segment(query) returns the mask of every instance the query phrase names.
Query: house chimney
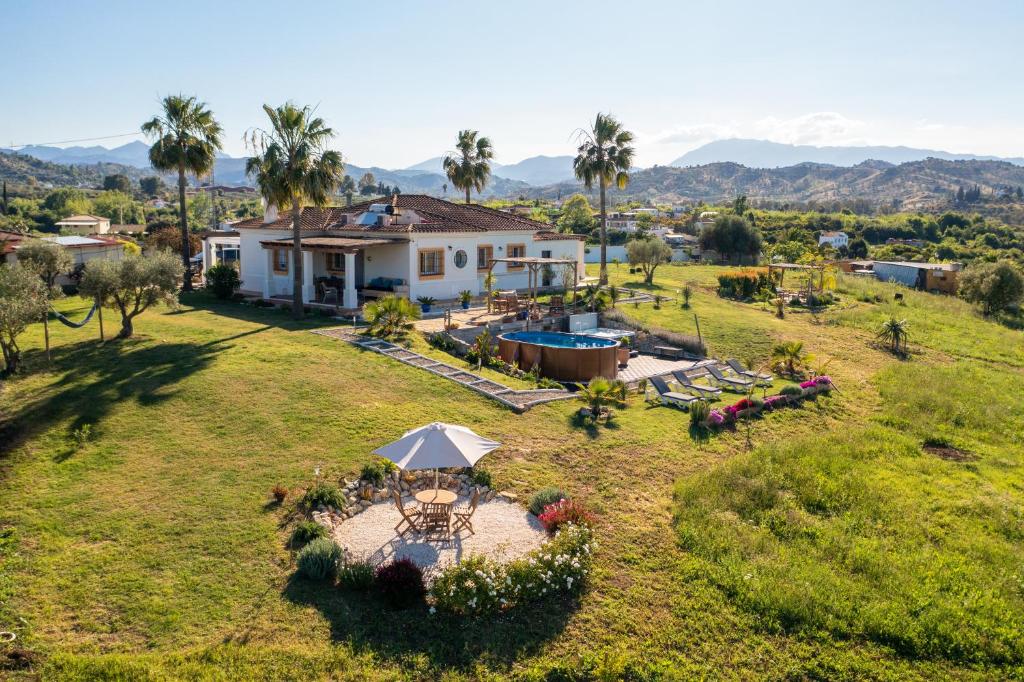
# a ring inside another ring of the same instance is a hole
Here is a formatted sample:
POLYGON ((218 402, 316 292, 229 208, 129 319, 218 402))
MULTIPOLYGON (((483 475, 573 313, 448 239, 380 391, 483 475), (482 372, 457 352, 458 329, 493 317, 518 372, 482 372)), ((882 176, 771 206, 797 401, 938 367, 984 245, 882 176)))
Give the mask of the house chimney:
POLYGON ((264 211, 263 223, 266 224, 276 222, 278 219, 278 208, 275 203, 268 202, 265 198, 260 201, 263 205, 264 211))

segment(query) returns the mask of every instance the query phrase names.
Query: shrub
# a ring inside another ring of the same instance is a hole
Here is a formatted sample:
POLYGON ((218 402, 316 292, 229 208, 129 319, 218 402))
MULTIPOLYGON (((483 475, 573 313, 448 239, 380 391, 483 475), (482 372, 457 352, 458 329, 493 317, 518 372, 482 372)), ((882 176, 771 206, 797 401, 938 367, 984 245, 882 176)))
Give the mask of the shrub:
POLYGON ((784 394, 780 394, 778 395, 768 396, 763 402, 764 408, 767 410, 772 410, 789 403, 790 397, 784 394))
POLYGON ((286 487, 280 484, 276 484, 271 490, 271 493, 276 502, 279 504, 283 503, 285 500, 289 491, 286 487))
POLYGON ((455 351, 456 345, 455 341, 445 332, 435 332, 427 336, 428 343, 433 347, 446 352, 451 353, 455 351))
POLYGON ((365 561, 355 561, 343 560, 338 567, 338 581, 340 587, 351 590, 364 591, 370 589, 373 585, 375 577, 375 569, 371 564, 365 561))
POLYGON ((772 281, 768 274, 767 270, 757 269, 745 269, 723 273, 718 276, 719 288, 719 294, 724 297, 747 299, 752 298, 759 292, 772 289, 772 281))
POLYGON ((534 515, 539 516, 543 513, 546 507, 560 501, 569 499, 569 497, 562 489, 555 487, 546 487, 537 491, 531 498, 529 505, 529 509, 534 515))
POLYGON ((379 458, 367 463, 362 467, 360 477, 363 479, 372 483, 378 487, 382 486, 385 478, 388 472, 387 468, 383 460, 379 458))
POLYGON ((327 537, 328 533, 326 528, 317 522, 310 520, 302 520, 295 527, 291 535, 291 541, 293 545, 305 544, 319 538, 323 538, 327 537))
POLYGON ((342 556, 342 550, 334 541, 327 538, 322 537, 310 541, 298 554, 296 560, 299 574, 311 579, 322 580, 333 576, 336 572, 338 563, 342 556))
POLYGON ((84 423, 72 432, 72 437, 74 438, 77 448, 83 448, 92 438, 92 425, 88 423, 84 423))
POLYGON ((406 298, 389 295, 365 304, 363 310, 363 317, 370 324, 366 332, 372 336, 393 341, 402 341, 414 328, 414 321, 420 318, 420 309, 414 305, 406 298))
POLYGON ((798 386, 794 385, 787 385, 780 390, 780 395, 787 396, 801 396, 803 393, 802 389, 798 386))
POLYGON ((469 475, 470 479, 475 485, 488 487, 489 489, 492 485, 492 475, 488 470, 481 468, 468 468, 467 474, 469 475))
POLYGON ((208 269, 205 274, 206 286, 211 289, 214 294, 217 298, 226 300, 232 297, 236 290, 240 287, 241 283, 237 267, 232 264, 224 263, 220 263, 208 269))
POLYGON ((426 592, 422 571, 414 562, 407 558, 395 560, 377 567, 374 578, 375 586, 385 600, 394 607, 403 607, 408 606, 424 596, 426 592))
POLYGON ((725 415, 721 411, 717 410, 712 410, 708 417, 707 422, 709 426, 714 427, 718 427, 724 424, 726 420, 725 415))
POLYGON ((706 400, 697 400, 691 404, 689 409, 690 413, 690 422, 692 427, 699 427, 704 425, 710 415, 711 410, 710 405, 706 400))
POLYGON ((556 533, 561 526, 568 524, 591 526, 594 521, 594 516, 581 504, 573 500, 562 500, 546 506, 538 518, 549 533, 556 533))
POLYGON ((318 506, 341 508, 345 506, 345 500, 343 494, 336 485, 326 482, 318 481, 305 493, 302 499, 302 503, 309 508, 315 508, 318 506))
POLYGON ((549 596, 578 593, 583 587, 590 572, 593 541, 592 529, 585 526, 566 525, 548 543, 521 559, 502 565, 483 557, 475 556, 447 568, 437 576, 431 591, 436 607, 450 612, 467 615, 494 613, 549 596))

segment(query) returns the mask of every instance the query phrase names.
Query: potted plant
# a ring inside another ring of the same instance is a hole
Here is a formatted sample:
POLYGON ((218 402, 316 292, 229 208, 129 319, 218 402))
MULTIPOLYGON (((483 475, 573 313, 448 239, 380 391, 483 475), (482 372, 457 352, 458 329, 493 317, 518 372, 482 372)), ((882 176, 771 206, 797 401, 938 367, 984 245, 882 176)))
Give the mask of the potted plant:
POLYGON ((624 336, 620 339, 618 348, 617 349, 617 356, 619 367, 623 368, 627 367, 630 356, 630 351, 631 351, 629 338, 624 336))
POLYGON ((425 296, 417 297, 417 302, 421 305, 421 309, 423 313, 427 313, 431 311, 431 307, 436 301, 435 297, 425 296))
POLYGON ((461 305, 464 310, 468 310, 472 299, 472 294, 470 290, 464 290, 459 293, 459 297, 461 305))

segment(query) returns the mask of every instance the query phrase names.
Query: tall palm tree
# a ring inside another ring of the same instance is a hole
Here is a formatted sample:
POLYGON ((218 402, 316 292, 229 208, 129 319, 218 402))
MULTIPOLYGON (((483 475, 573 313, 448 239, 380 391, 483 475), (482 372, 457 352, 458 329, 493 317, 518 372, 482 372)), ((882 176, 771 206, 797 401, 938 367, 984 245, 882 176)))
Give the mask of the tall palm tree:
POLYGON ((608 280, 607 267, 607 232, 606 189, 614 182, 619 189, 624 189, 628 182, 628 171, 633 162, 634 149, 631 145, 633 134, 625 129, 612 115, 598 113, 591 130, 580 129, 576 135, 580 143, 574 163, 575 176, 590 190, 596 180, 599 186, 600 210, 600 236, 601 240, 599 284, 606 285, 608 280))
POLYGON ((161 103, 163 112, 141 126, 142 131, 154 141, 149 151, 150 163, 155 169, 165 171, 178 171, 179 217, 182 240, 181 252, 184 268, 183 290, 192 290, 191 258, 188 235, 189 231, 186 204, 186 174, 191 173, 196 176, 205 175, 213 169, 217 152, 221 147, 222 129, 205 103, 192 96, 178 95, 166 96, 161 103))
POLYGON ((246 171, 255 181, 262 195, 268 202, 280 206, 290 203, 293 235, 292 259, 293 285, 292 310, 294 319, 301 319, 303 312, 302 290, 303 276, 300 223, 302 207, 304 202, 320 207, 326 206, 332 194, 341 182, 344 174, 344 164, 339 152, 326 149, 326 145, 334 135, 334 131, 307 106, 301 108, 289 102, 275 108, 263 105, 271 124, 269 130, 254 129, 247 137, 255 155, 247 160, 246 171))
POLYGON ((470 203, 471 189, 481 193, 491 173, 490 161, 493 157, 493 147, 488 137, 478 137, 478 130, 463 130, 458 133, 456 151, 444 157, 442 165, 448 178, 455 188, 465 191, 466 203, 470 203))

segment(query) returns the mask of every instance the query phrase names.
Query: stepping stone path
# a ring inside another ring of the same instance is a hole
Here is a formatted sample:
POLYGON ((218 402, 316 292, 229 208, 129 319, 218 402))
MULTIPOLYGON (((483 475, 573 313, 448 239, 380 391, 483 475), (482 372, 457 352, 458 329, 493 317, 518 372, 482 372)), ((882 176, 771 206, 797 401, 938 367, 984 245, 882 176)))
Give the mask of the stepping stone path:
POLYGON ((455 382, 501 403, 519 413, 525 412, 536 405, 548 402, 575 398, 573 394, 563 389, 549 389, 515 390, 494 381, 417 353, 387 341, 354 333, 350 328, 314 329, 314 333, 348 342, 362 349, 378 353, 408 365, 422 369, 455 382))

